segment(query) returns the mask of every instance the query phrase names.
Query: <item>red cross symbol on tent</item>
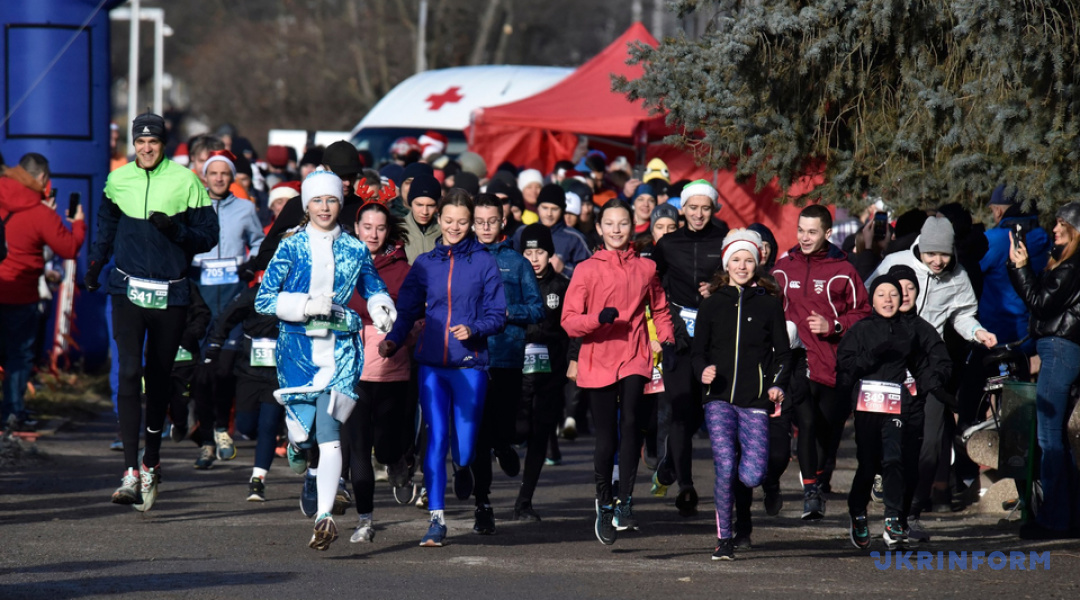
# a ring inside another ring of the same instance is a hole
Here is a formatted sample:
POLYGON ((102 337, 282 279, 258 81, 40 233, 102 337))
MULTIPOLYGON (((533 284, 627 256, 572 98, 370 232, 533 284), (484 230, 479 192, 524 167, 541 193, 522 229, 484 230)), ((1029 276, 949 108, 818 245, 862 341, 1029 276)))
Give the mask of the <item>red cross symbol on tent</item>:
POLYGON ((444 92, 440 94, 431 94, 424 100, 430 104, 429 110, 434 111, 438 111, 444 104, 460 102, 464 96, 459 93, 461 87, 455 86, 451 86, 444 92))

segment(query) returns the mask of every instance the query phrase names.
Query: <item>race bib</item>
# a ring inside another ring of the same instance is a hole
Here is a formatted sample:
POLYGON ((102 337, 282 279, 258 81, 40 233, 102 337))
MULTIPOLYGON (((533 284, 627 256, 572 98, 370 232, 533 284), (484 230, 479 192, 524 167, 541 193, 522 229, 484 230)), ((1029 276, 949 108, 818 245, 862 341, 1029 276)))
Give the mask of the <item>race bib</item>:
POLYGON ((916 381, 912 374, 907 370, 907 377, 905 380, 904 385, 908 390, 911 396, 918 396, 916 381))
POLYGON ((128 277, 127 298, 135 305, 146 309, 165 310, 168 305, 168 293, 169 285, 167 281, 148 280, 128 277))
POLYGON ((193 360, 193 355, 187 350, 182 346, 178 348, 177 353, 175 357, 175 362, 185 362, 193 360))
POLYGON ((658 366, 653 366, 651 380, 647 382, 644 388, 644 394, 655 394, 664 392, 665 388, 662 374, 658 366))
POLYGON ((239 282, 237 267, 237 262, 235 258, 226 258, 224 259, 206 259, 201 262, 201 269, 200 284, 206 286, 234 284, 239 282))
POLYGON ((900 415, 901 411, 902 390, 901 385, 893 383, 868 380, 863 380, 860 384, 859 394, 856 409, 858 411, 900 415))
POLYGON ((313 318, 305 325, 305 329, 309 331, 314 330, 327 329, 337 331, 348 331, 348 323, 347 314, 344 308, 334 305, 331 310, 331 314, 327 317, 317 317, 313 318))
POLYGON ((548 349, 545 344, 526 344, 525 350, 523 374, 551 373, 551 363, 548 349))
POLYGON ((680 316, 684 322, 689 335, 692 339, 694 337, 695 325, 698 312, 696 309, 685 308, 681 308, 680 312, 680 316))
POLYGON ((250 365, 253 367, 276 367, 275 351, 276 349, 276 338, 252 338, 251 342, 250 365))

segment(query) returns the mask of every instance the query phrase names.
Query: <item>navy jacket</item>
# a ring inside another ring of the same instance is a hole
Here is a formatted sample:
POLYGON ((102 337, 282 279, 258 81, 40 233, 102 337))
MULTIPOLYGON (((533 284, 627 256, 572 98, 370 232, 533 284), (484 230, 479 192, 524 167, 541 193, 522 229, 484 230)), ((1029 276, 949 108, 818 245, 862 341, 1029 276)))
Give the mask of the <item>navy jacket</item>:
POLYGON ((545 313, 536 277, 530 263, 515 250, 511 240, 505 239, 486 246, 487 250, 495 257, 502 280, 506 299, 507 317, 507 324, 503 332, 488 338, 489 366, 499 368, 522 369, 524 362, 525 338, 525 326, 540 322, 544 319, 545 313))

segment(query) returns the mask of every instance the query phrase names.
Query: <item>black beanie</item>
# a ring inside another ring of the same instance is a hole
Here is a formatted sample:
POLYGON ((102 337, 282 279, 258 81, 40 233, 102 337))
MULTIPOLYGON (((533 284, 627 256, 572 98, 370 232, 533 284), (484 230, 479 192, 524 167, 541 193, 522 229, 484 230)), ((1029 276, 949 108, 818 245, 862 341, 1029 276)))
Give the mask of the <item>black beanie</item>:
POLYGON ((166 134, 165 121, 161 116, 148 112, 137 117, 133 122, 133 140, 142 137, 153 137, 163 142, 166 140, 166 134))
POLYGON ((885 274, 876 278, 872 283, 869 290, 869 294, 871 301, 871 305, 873 308, 873 298, 877 288, 883 285, 892 285, 896 289, 902 301, 903 293, 901 285, 895 277, 889 274, 885 274))
POLYGON ((425 174, 421 174, 414 178, 410 186, 408 197, 410 204, 415 198, 422 197, 426 197, 438 200, 442 195, 442 189, 441 185, 433 175, 425 174))
POLYGON ((894 278, 899 281, 904 280, 911 281, 915 288, 916 298, 920 292, 920 288, 918 278, 914 269, 906 265, 899 264, 894 266, 888 271, 887 275, 894 278))
POLYGON ((245 174, 251 178, 253 175, 252 167, 250 161, 242 155, 239 155, 234 161, 237 174, 245 174))
POLYGON ((320 163, 328 166, 334 174, 340 177, 350 177, 359 174, 363 167, 361 163, 357 149, 352 143, 344 140, 339 140, 327 147, 320 158, 320 163))
POLYGON ((543 186, 538 196, 537 205, 548 203, 558 206, 561 210, 565 211, 566 205, 565 193, 561 186, 557 184, 548 184, 543 186))
POLYGON ((455 175, 453 187, 465 190, 466 191, 475 198, 479 193, 479 178, 474 174, 466 171, 462 171, 455 175))
POLYGON ((417 162, 405 166, 402 181, 408 181, 422 175, 434 176, 433 168, 428 163, 417 162))
POLYGON ((324 150, 318 146, 307 149, 298 163, 300 165, 314 165, 319 166, 324 164, 324 150))
POLYGON ((528 249, 541 249, 547 251, 549 256, 554 256, 555 252, 552 237, 549 228, 539 223, 534 223, 525 227, 522 231, 518 250, 522 253, 528 249))

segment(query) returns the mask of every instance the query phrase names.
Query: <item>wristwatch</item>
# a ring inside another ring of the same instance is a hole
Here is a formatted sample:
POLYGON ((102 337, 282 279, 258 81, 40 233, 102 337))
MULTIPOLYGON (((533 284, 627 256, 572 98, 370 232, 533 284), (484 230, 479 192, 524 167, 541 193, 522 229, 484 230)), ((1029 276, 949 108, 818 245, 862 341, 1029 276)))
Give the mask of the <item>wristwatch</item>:
POLYGON ((834 333, 840 335, 843 331, 843 327, 839 321, 834 321, 834 333))

